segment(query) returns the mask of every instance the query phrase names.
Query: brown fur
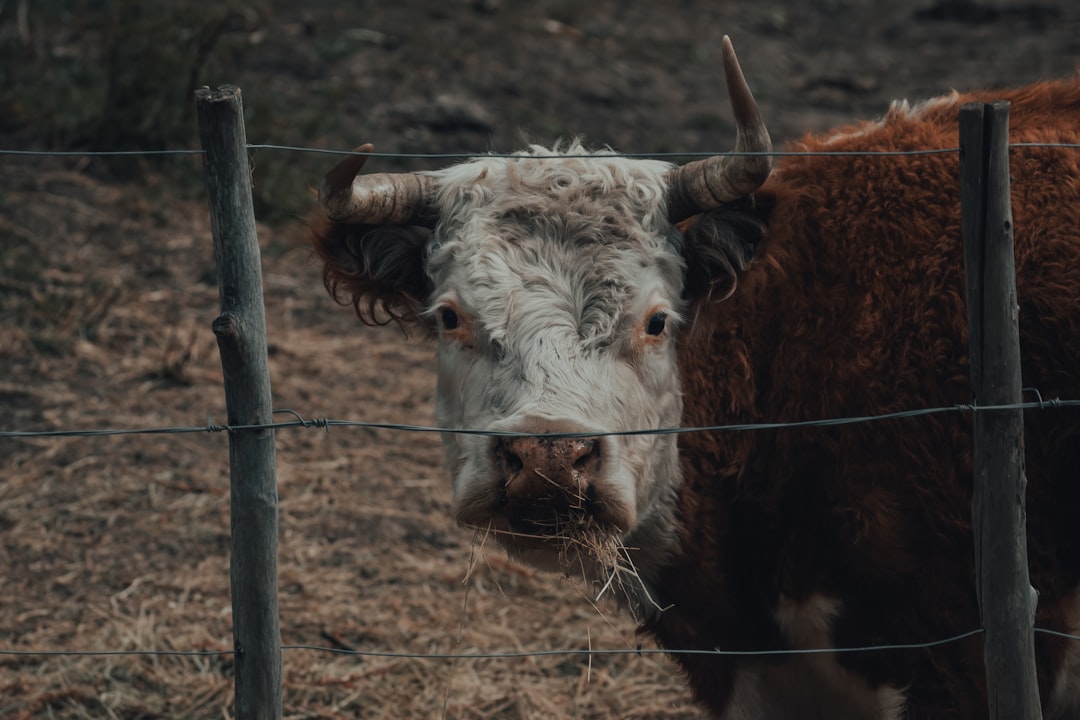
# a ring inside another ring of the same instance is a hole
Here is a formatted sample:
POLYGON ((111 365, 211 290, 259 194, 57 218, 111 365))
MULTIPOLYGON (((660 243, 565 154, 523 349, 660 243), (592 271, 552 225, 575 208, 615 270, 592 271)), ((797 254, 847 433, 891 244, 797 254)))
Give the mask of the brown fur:
MULTIPOLYGON (((779 593, 799 601, 817 592, 842 599, 843 609, 832 628, 836 646, 932 641, 980 627, 972 577, 970 416, 950 414, 813 430, 684 435, 680 444, 687 483, 681 496, 684 554, 658 579, 659 604, 675 606, 649 627, 667 648, 784 649, 773 615, 779 593)), ((906 157, 794 157, 783 159, 761 194, 773 205, 765 249, 728 302, 702 306, 680 352, 687 426, 869 415, 970 402, 957 154, 906 157)), ((1068 149, 1016 148, 1011 166, 1024 383, 1048 397, 1080 399, 1080 152, 1068 149)), ((1030 575, 1039 595, 1037 626, 1061 630, 1080 577, 1080 411, 1061 409, 1026 413, 1030 575)), ((908 690, 907 720, 986 717, 982 643, 978 637, 933 649, 839 655, 839 662, 876 683, 908 690)), ((1080 81, 961 98, 1010 100, 1012 142, 1080 142, 1080 81)), ((880 128, 846 140, 806 139, 797 147, 808 150, 894 150, 958 146, 957 105, 935 108, 915 120, 894 112, 880 128)), ((726 707, 736 660, 678 655, 697 696, 716 712, 726 707)), ((1061 663, 1067 642, 1041 635, 1036 640, 1042 695, 1061 663)))

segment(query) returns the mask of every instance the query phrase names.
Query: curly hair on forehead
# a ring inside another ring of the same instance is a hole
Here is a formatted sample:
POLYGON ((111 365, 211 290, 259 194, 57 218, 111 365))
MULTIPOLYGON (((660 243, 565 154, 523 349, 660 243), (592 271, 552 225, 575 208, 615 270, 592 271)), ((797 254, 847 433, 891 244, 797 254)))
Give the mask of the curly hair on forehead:
POLYGON ((636 159, 618 155, 609 149, 591 152, 577 140, 565 145, 557 144, 551 148, 535 145, 513 156, 481 157, 432 173, 439 179, 439 200, 444 217, 464 219, 463 215, 482 205, 488 217, 497 218, 507 213, 519 211, 566 214, 570 203, 586 211, 581 218, 601 223, 608 216, 603 209, 605 202, 622 209, 647 228, 655 228, 665 221, 664 206, 665 177, 672 165, 661 161, 636 159))

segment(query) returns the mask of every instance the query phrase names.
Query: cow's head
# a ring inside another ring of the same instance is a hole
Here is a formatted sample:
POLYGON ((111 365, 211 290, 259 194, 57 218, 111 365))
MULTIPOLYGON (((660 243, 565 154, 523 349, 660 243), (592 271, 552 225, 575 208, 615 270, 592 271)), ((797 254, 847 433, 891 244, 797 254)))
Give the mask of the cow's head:
MULTIPOLYGON (((442 427, 475 430, 482 434, 443 434, 458 521, 491 532, 515 555, 540 567, 586 568, 617 563, 623 547, 640 548, 637 563, 658 559, 672 540, 673 501, 680 481, 675 434, 616 434, 679 426, 682 407, 674 344, 693 298, 725 295, 752 256, 764 229, 745 209, 747 197, 765 181, 771 166, 767 154, 710 157, 678 168, 659 161, 630 159, 608 152, 588 153, 576 143, 552 151, 536 147, 510 158, 485 157, 431 173, 356 176, 365 158, 352 155, 329 173, 319 195, 328 220, 315 234, 329 290, 369 322, 390 318, 438 338, 438 422, 442 427)), ((737 152, 768 153, 771 143, 727 38, 723 39, 725 71, 738 125, 737 152)))

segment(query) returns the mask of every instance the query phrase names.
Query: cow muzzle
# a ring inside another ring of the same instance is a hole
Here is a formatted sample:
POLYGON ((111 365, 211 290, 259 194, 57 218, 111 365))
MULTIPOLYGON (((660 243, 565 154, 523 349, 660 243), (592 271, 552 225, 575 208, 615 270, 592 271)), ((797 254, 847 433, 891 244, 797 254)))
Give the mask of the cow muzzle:
POLYGON ((512 550, 558 554, 576 546, 589 545, 600 538, 618 538, 635 523, 632 483, 621 480, 618 438, 591 434, 598 432, 574 422, 529 418, 497 429, 515 433, 490 437, 487 446, 489 472, 481 498, 473 496, 458 519, 471 526, 492 528, 503 545, 512 550))
POLYGON ((511 531, 540 535, 560 534, 560 525, 585 523, 591 518, 601 518, 606 514, 603 501, 598 495, 598 484, 602 481, 605 455, 600 437, 495 437, 492 446, 493 466, 501 484, 501 494, 505 502, 505 515, 511 531))

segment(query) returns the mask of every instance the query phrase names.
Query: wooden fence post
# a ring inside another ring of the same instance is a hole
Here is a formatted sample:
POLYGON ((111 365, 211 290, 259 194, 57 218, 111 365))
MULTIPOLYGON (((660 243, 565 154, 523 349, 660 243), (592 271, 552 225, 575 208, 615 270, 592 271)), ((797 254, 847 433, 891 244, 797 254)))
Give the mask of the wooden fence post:
MULTIPOLYGON (((221 312, 213 323, 223 367, 228 422, 229 426, 266 425, 272 420, 260 254, 256 235, 240 89, 224 85, 216 91, 201 87, 195 94, 201 140, 205 154, 204 165, 217 270, 221 312)), ((281 718, 281 648, 277 590, 277 499, 274 432, 266 429, 229 432, 231 492, 231 586, 235 659, 235 709, 238 720, 281 718)))
MULTIPOLYGON (((1022 410, 1004 410, 977 410, 974 416, 974 476, 973 523, 977 594, 984 632, 984 650, 991 720, 1041 720, 1034 651, 1034 621, 1037 596, 1030 584, 1027 556, 1023 430, 1022 410)), ((960 111, 960 139, 962 218, 973 393, 976 406, 1012 405, 1021 401, 1021 374, 1009 173, 1008 124, 1009 103, 967 104, 960 111)))

